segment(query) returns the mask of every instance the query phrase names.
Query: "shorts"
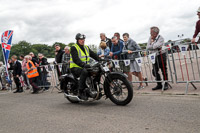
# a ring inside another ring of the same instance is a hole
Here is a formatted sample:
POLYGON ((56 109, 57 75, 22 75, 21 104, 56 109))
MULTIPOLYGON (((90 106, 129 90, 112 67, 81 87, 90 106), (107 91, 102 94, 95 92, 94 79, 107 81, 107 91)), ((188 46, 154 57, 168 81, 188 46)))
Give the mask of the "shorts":
POLYGON ((130 66, 130 72, 141 72, 141 68, 136 61, 131 61, 130 66))
POLYGON ((124 72, 130 72, 130 65, 126 66, 125 65, 124 61, 120 61, 119 63, 120 67, 123 71, 124 72))

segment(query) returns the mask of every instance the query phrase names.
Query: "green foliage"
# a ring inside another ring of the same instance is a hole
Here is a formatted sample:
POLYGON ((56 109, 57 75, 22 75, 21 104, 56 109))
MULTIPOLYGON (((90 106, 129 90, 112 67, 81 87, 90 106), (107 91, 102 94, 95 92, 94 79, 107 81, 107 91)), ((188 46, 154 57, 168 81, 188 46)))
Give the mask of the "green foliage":
POLYGON ((72 42, 67 45, 70 47, 71 47, 76 43, 72 42))
POLYGON ((142 49, 146 49, 147 43, 143 43, 139 44, 141 48, 142 49))
MULTIPOLYGON (((56 42, 52 45, 42 44, 32 44, 28 42, 24 41, 21 41, 16 44, 13 44, 11 48, 11 52, 9 57, 12 57, 10 56, 14 55, 18 56, 18 59, 20 55, 27 55, 31 52, 32 52, 36 55, 38 55, 38 53, 42 53, 45 57, 50 58, 54 58, 55 56, 55 52, 54 54, 55 48, 55 44, 59 44, 61 47, 61 49, 65 49, 63 48, 68 45, 65 44, 60 42, 56 42)), ((2 49, 0 52, 0 61, 3 61, 2 49)), ((71 46, 75 43, 69 43, 68 46, 71 46)), ((1 45, 0 47, 1 49, 1 45)))
POLYGON ((94 52, 97 53, 97 46, 93 44, 88 44, 90 45, 86 45, 94 52))
POLYGON ((66 44, 59 42, 55 42, 52 46, 52 48, 55 48, 55 45, 58 44, 60 45, 61 49, 65 49, 63 48, 67 45, 66 44))
POLYGON ((22 55, 26 55, 30 53, 28 52, 35 52, 33 51, 32 51, 31 44, 25 41, 21 41, 17 44, 13 44, 13 46, 11 48, 10 57, 13 55, 19 56, 22 55))

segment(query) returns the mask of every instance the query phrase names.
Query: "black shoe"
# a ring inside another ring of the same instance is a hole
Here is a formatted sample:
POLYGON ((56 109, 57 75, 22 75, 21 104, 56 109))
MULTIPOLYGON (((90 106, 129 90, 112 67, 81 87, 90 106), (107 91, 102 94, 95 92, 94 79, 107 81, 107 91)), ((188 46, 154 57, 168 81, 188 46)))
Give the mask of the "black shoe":
POLYGON ((86 88, 85 91, 88 95, 89 94, 90 97, 95 98, 97 94, 97 91, 93 91, 88 88, 86 88))
POLYGON ((19 89, 18 93, 22 93, 23 91, 22 87, 21 89, 19 89))
POLYGON ((38 91, 34 91, 30 94, 38 94, 38 91))
POLYGON ((169 84, 165 83, 164 88, 164 90, 167 90, 168 89, 168 85, 169 84))
POLYGON ((162 89, 162 85, 158 85, 155 87, 151 89, 153 90, 157 90, 162 89))
POLYGON ((78 95, 79 98, 83 100, 88 100, 88 96, 87 98, 85 91, 84 93, 83 90, 79 90, 78 95))
POLYGON ((19 89, 17 89, 17 90, 12 93, 18 93, 19 91, 19 89))

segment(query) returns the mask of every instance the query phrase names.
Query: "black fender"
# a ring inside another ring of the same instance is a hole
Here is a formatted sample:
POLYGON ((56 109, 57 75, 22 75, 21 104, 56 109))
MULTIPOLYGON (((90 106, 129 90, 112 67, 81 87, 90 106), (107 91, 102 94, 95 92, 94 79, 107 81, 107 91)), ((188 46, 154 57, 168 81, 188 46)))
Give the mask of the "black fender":
POLYGON ((77 82, 73 76, 74 75, 69 74, 65 74, 65 75, 60 76, 59 80, 60 78, 60 88, 63 89, 63 87, 64 87, 66 82, 69 81, 74 81, 76 84, 77 82))
POLYGON ((110 72, 107 76, 104 83, 104 91, 106 96, 108 96, 108 90, 106 86, 111 82, 111 77, 114 76, 119 76, 123 78, 127 79, 128 76, 126 74, 119 72, 110 72))

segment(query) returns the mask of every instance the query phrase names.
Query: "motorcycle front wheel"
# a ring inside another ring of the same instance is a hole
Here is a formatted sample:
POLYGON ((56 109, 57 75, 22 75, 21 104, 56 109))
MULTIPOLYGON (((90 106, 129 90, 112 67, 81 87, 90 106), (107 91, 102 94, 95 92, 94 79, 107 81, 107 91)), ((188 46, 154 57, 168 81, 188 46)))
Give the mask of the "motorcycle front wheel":
POLYGON ((107 93, 107 94, 110 100, 117 105, 124 105, 122 106, 126 105, 131 102, 131 101, 133 97, 133 89, 130 83, 125 77, 120 74, 112 74, 114 75, 110 75, 111 82, 110 80, 109 83, 106 83, 106 86, 105 86, 107 90, 106 89, 107 93))

